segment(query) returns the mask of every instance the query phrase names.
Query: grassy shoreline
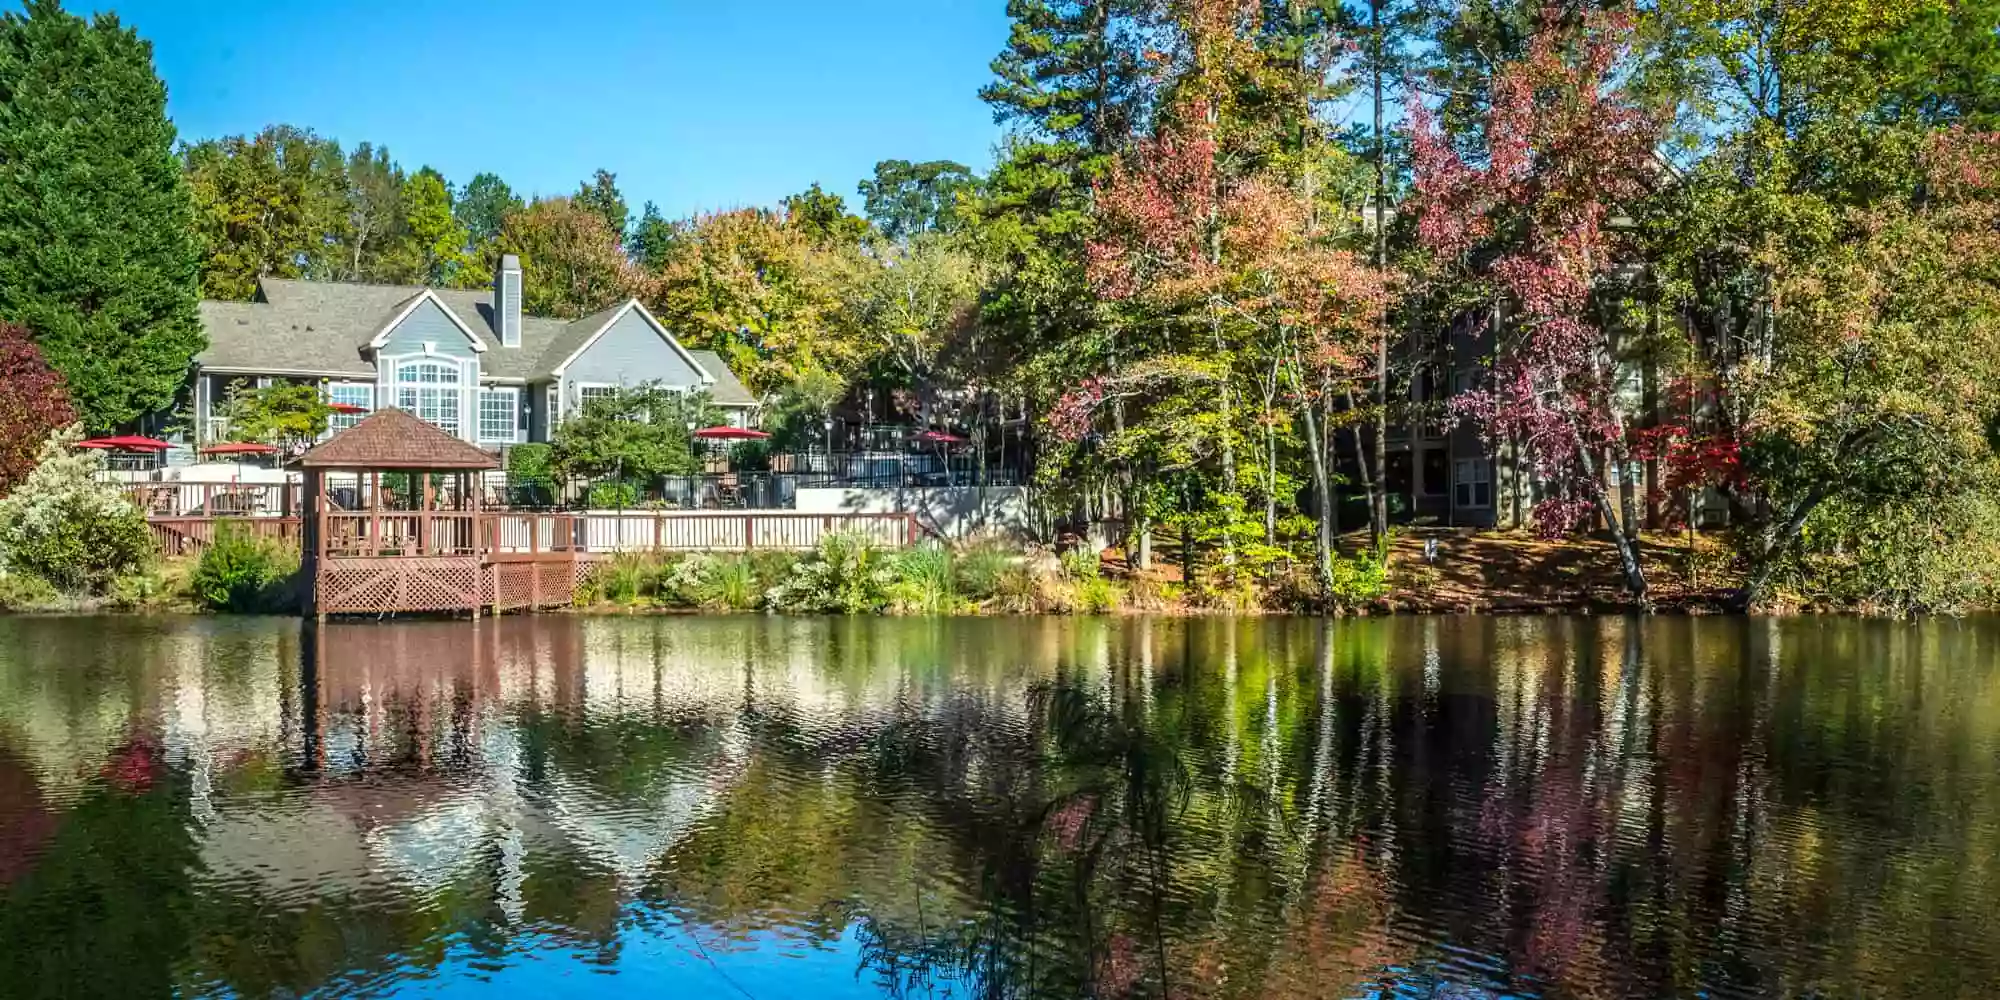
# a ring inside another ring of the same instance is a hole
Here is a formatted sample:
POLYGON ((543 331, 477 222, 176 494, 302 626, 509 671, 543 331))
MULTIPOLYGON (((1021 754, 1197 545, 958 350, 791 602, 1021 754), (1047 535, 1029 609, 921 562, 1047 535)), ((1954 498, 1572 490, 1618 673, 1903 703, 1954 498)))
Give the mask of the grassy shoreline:
MULTIPOLYGON (((1476 614, 1626 614, 1641 610, 1624 593, 1615 555, 1607 542, 1598 539, 1544 540, 1524 533, 1434 530, 1395 537, 1377 591, 1319 608, 1298 600, 1299 566, 1225 592, 1186 585, 1170 551, 1147 570, 1134 570, 1116 548, 1093 559, 988 543, 896 552, 853 546, 835 552, 627 555, 608 561, 581 589, 567 613, 582 615, 777 613, 899 616, 1148 615, 1180 616, 1322 614, 1353 616, 1476 614), (1427 559, 1426 540, 1436 541, 1427 559)), ((18 573, 0 575, 0 613, 45 615, 127 613, 289 613, 294 606, 270 577, 289 567, 238 566, 238 574, 270 598, 224 606, 203 597, 200 559, 165 559, 117 579, 103 595, 72 595, 18 573)), ((1647 536, 1643 550, 1656 614, 1731 615, 1741 578, 1718 537, 1647 536)), ((1856 614, 1883 617, 1867 608, 1822 607, 1782 600, 1757 614, 1856 614)), ((1365 537, 1343 539, 1351 552, 1363 548, 1365 537)))

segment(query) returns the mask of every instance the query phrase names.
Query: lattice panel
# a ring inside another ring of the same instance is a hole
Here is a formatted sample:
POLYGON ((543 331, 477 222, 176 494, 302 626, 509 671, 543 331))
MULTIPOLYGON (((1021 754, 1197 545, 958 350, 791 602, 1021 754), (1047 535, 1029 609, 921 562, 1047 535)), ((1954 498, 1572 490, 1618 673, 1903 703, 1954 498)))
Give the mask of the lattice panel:
POLYGON ((474 558, 396 558, 387 559, 328 559, 321 566, 318 581, 318 610, 322 613, 385 613, 409 611, 444 611, 471 610, 479 604, 482 594, 480 561, 474 558))
POLYGON ((528 607, 532 602, 535 566, 531 563, 498 563, 493 569, 497 590, 490 601, 496 610, 508 610, 528 607))
POLYGON ((540 577, 541 606, 547 607, 568 605, 573 602, 575 589, 580 581, 580 574, 591 564, 568 561, 538 563, 534 564, 540 577))

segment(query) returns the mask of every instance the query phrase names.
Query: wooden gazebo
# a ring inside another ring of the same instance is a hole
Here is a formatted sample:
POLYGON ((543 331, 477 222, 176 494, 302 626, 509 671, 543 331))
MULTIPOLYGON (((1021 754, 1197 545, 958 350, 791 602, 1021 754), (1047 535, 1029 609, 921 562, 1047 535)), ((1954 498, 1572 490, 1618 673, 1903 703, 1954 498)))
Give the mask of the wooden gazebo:
POLYGON ((315 615, 414 612, 473 612, 568 604, 582 567, 574 520, 558 515, 510 514, 480 510, 482 474, 499 466, 496 457, 402 410, 383 408, 307 452, 297 461, 304 474, 303 567, 308 584, 305 612, 315 615))

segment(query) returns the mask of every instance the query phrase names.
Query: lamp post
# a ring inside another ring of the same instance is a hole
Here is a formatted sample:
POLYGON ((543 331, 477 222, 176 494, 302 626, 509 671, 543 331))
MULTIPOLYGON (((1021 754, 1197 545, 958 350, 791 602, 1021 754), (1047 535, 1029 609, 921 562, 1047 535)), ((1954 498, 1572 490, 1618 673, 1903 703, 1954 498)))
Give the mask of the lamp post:
POLYGON ((823 417, 823 445, 826 457, 826 473, 831 477, 833 470, 832 466, 831 433, 834 421, 829 412, 823 417))

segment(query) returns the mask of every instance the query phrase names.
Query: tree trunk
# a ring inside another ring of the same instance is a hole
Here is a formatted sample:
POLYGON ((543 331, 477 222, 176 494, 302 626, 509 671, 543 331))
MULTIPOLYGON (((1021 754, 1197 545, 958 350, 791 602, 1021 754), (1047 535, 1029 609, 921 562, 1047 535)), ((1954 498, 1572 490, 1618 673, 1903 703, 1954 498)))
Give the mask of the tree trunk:
MULTIPOLYGON (((1349 424, 1349 437, 1354 450, 1355 459, 1369 513, 1371 541, 1378 541, 1386 529, 1386 518, 1381 516, 1386 512, 1386 501, 1382 499, 1381 493, 1384 488, 1380 476, 1380 469, 1374 465, 1365 446, 1360 423, 1349 424)), ((1356 409, 1356 399, 1352 388, 1346 390, 1346 401, 1350 414, 1356 409)))
MULTIPOLYGON (((1386 139, 1384 127, 1384 34, 1381 21, 1383 0, 1370 0, 1370 19, 1373 53, 1372 65, 1373 127, 1374 146, 1373 187, 1375 232, 1374 251, 1376 268, 1387 269, 1387 238, 1385 212, 1386 192, 1386 139)), ((1370 492, 1371 516, 1371 539, 1379 549, 1388 529, 1388 513, 1386 495, 1386 432, 1390 377, 1387 328, 1377 342, 1374 428, 1374 447, 1372 476, 1375 486, 1370 492)))
POLYGON ((1312 463, 1315 490, 1318 498, 1315 573, 1320 585, 1323 599, 1328 596, 1331 586, 1336 509, 1324 449, 1314 405, 1309 402, 1302 409, 1312 463))
POLYGON ((1793 509, 1791 513, 1764 545, 1739 598, 1744 610, 1752 608, 1763 600, 1779 558, 1786 554, 1802 534, 1804 524, 1812 512, 1826 497, 1829 491, 1823 484, 1815 484, 1793 509))
POLYGON ((1640 560, 1636 536, 1632 534, 1631 525, 1620 517, 1619 512, 1612 502, 1603 475, 1588 448, 1578 445, 1577 452, 1589 489, 1593 505, 1605 521, 1621 563, 1621 568, 1629 595, 1642 610, 1650 612, 1652 608, 1647 583, 1640 560))

